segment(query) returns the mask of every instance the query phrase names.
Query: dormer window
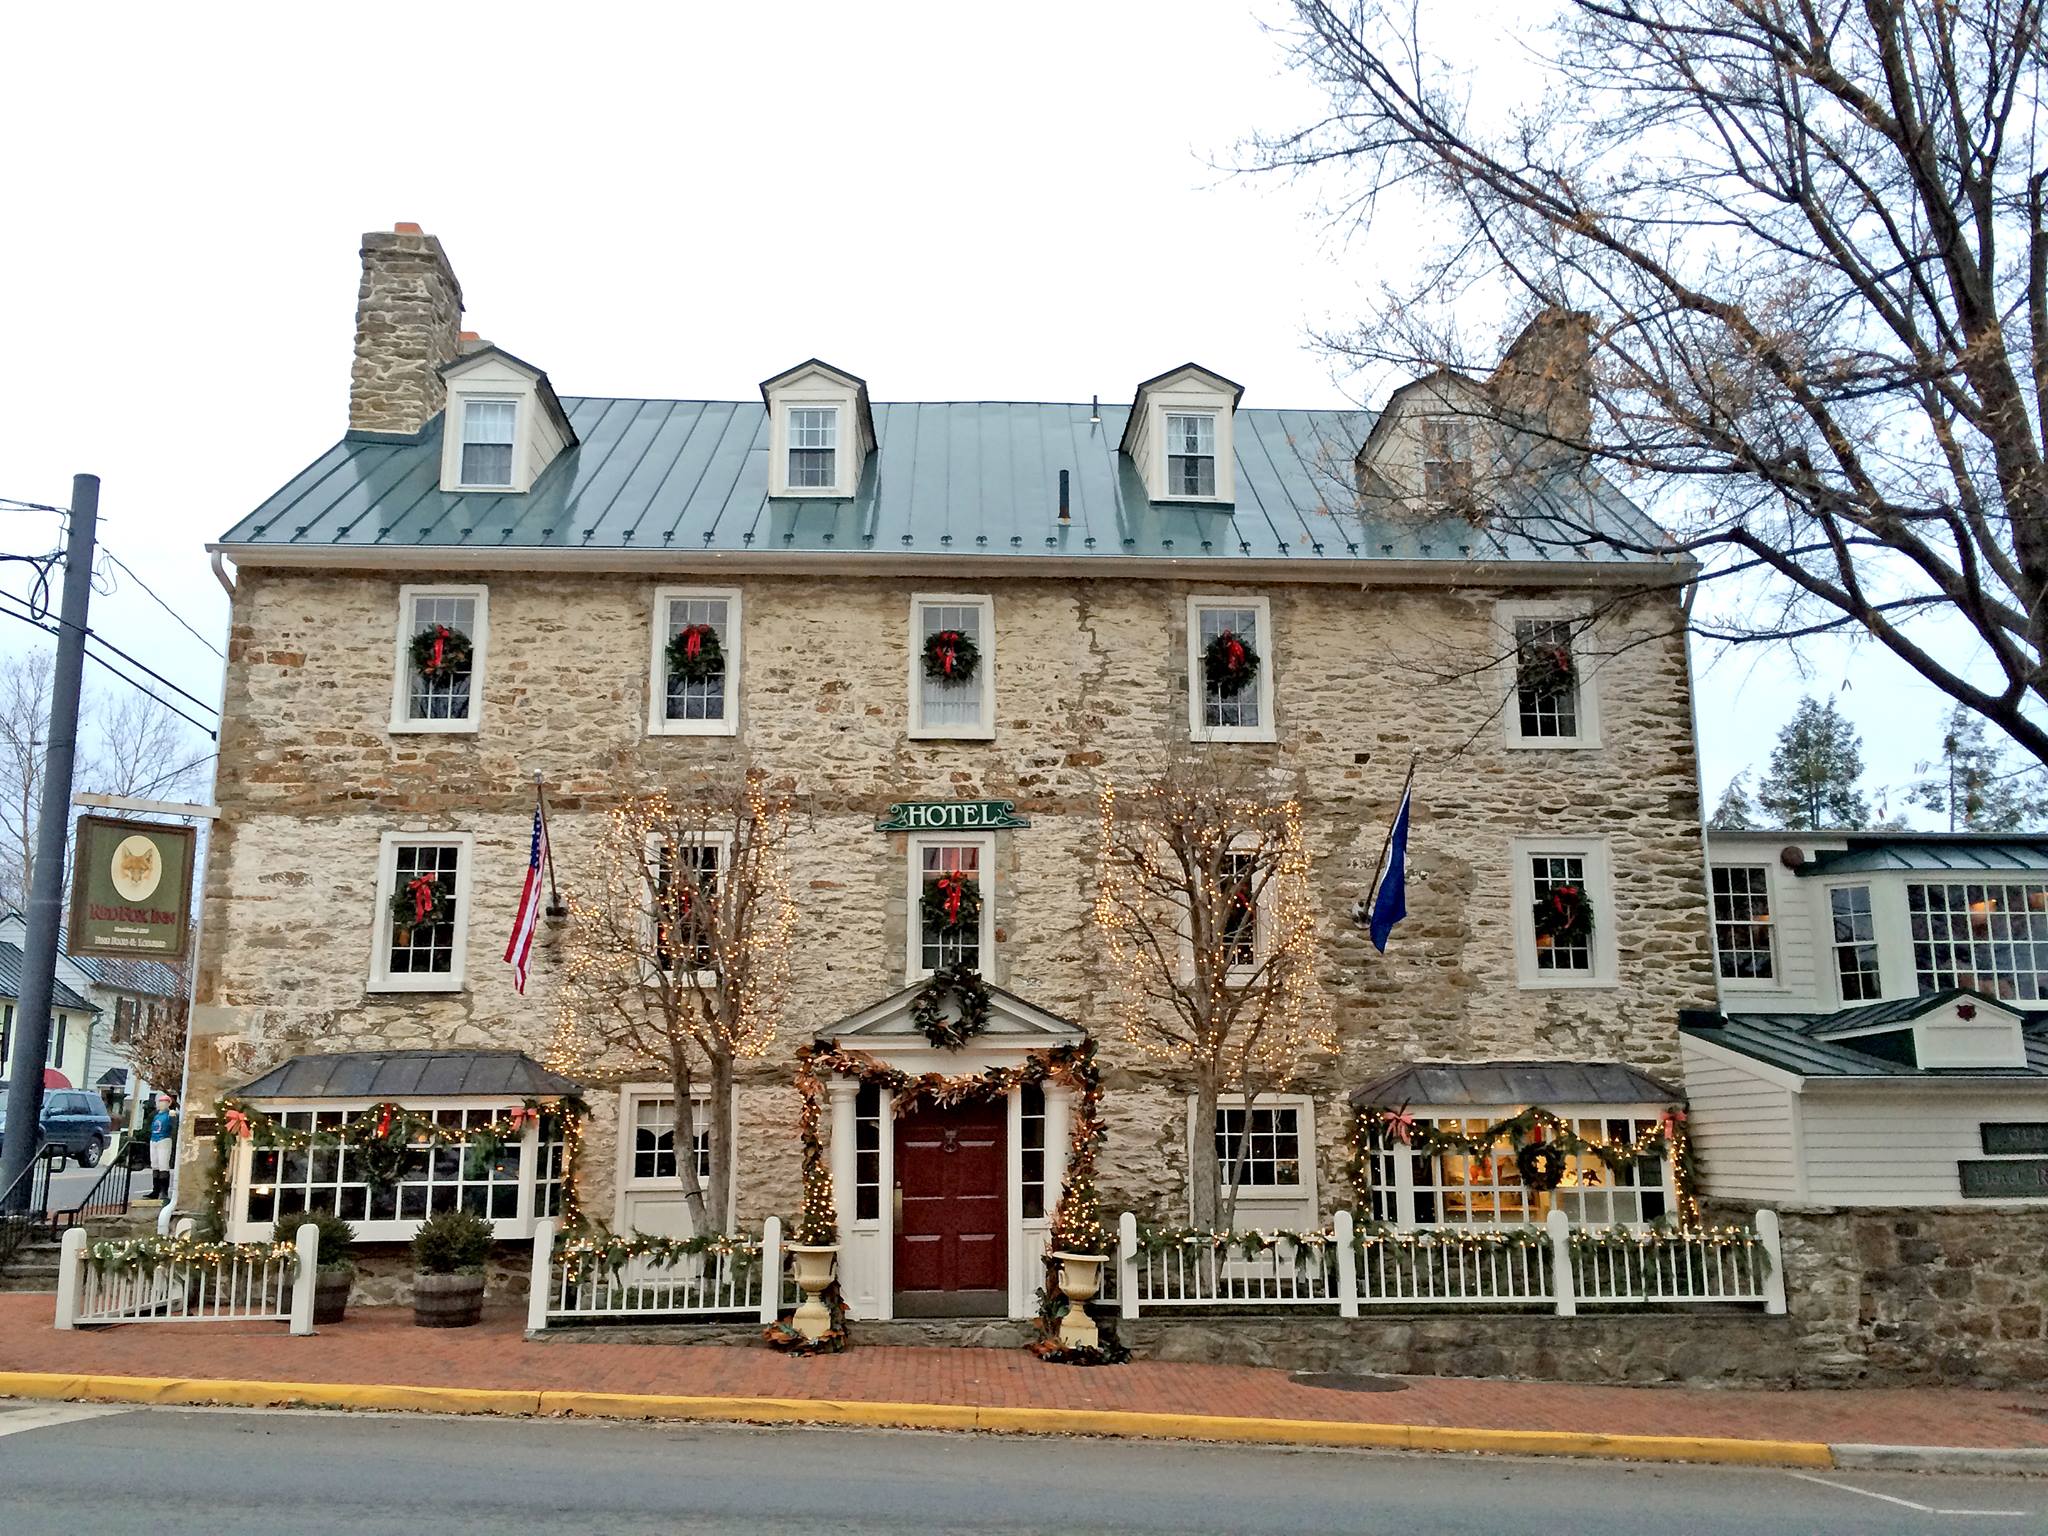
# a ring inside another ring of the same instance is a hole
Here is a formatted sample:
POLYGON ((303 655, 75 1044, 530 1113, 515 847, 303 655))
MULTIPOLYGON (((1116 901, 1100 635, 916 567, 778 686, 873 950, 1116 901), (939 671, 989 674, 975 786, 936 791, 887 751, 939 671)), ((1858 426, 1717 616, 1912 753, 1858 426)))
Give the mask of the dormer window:
POLYGON ((1216 492, 1215 417, 1211 413, 1188 414, 1170 413, 1166 415, 1168 497, 1214 498, 1216 492))
POLYGON ((789 412, 788 484, 793 489, 830 489, 836 485, 836 458, 838 442, 838 410, 833 407, 792 407, 789 412))
POLYGON ((1469 422, 1458 417, 1426 417, 1421 423, 1423 492, 1426 500, 1433 505, 1449 506, 1462 504, 1470 500, 1473 488, 1471 431, 1469 422))
POLYGON ((512 485, 517 402, 509 399, 468 399, 463 401, 460 483, 465 487, 508 488, 512 485))

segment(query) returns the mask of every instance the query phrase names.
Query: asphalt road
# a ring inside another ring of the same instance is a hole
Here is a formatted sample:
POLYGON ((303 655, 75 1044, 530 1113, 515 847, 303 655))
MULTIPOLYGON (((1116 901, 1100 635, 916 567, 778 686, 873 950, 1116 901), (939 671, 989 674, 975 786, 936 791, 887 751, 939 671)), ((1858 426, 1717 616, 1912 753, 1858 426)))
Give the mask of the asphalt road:
POLYGON ((0 1402, 0 1522, 9 1536, 168 1532, 419 1536, 420 1531, 536 1530, 617 1533, 1059 1533, 1229 1533, 1233 1536, 1490 1536, 1533 1528, 1589 1536, 1642 1536, 1646 1532, 1872 1536, 1894 1532, 2048 1531, 2048 1482, 2030 1479, 1795 1472, 938 1434, 183 1409, 121 1409, 0 1402))

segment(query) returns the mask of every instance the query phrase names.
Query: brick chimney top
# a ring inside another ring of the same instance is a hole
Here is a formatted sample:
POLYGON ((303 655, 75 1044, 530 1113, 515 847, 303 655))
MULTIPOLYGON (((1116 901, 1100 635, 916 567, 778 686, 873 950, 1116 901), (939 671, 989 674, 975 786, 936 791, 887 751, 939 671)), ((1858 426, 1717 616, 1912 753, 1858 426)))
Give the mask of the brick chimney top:
POLYGON ((393 227, 393 233, 418 235, 423 233, 422 226, 414 222, 398 222, 393 227))
POLYGON ((444 407, 446 393, 439 369, 460 353, 461 288, 438 240, 413 223, 399 223, 391 232, 373 231, 362 236, 362 268, 351 380, 349 428, 411 435, 422 430, 444 407))
POLYGON ((459 333, 459 340, 464 343, 477 342, 481 340, 480 333, 465 330, 459 333))

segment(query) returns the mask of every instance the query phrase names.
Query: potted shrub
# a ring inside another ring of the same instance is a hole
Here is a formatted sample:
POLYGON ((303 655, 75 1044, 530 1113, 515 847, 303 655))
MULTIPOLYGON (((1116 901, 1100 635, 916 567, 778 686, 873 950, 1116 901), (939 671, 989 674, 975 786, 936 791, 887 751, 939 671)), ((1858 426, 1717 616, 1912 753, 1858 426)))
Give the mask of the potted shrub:
POLYGON ((341 1323, 356 1271, 354 1248, 356 1233, 348 1222, 327 1209, 313 1209, 279 1220, 275 1226, 278 1238, 295 1241, 301 1226, 312 1224, 319 1230, 318 1265, 315 1278, 314 1325, 341 1323))
POLYGON ((485 1283, 484 1266, 494 1241, 492 1223, 470 1212, 458 1209, 440 1213, 423 1222, 412 1242, 415 1263, 414 1306, 416 1325, 431 1327, 473 1326, 480 1319, 485 1283))

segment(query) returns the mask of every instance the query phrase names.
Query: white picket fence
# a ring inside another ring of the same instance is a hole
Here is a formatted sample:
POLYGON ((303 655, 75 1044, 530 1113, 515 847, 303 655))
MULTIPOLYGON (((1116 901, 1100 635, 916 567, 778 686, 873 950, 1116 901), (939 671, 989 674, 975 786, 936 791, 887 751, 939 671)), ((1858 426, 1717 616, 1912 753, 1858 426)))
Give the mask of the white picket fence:
POLYGON ((777 1318, 783 1297, 783 1249, 780 1218, 767 1218, 758 1252, 746 1263, 731 1255, 690 1255, 668 1265, 637 1257, 618 1270, 591 1264, 578 1273, 556 1249, 557 1223, 550 1219, 536 1224, 530 1274, 528 1330, 545 1331, 553 1322, 628 1319, 643 1321, 751 1317, 767 1323, 777 1318))
POLYGON ((1583 1306, 1713 1304, 1754 1305, 1775 1316, 1786 1311, 1778 1217, 1762 1209, 1750 1231, 1732 1237, 1642 1229, 1617 1238, 1607 1229, 1574 1228, 1563 1211, 1553 1211, 1539 1234, 1524 1235, 1497 1229, 1433 1228, 1359 1236, 1351 1212, 1337 1212, 1326 1244, 1298 1246, 1287 1239, 1256 1253, 1199 1242, 1148 1253, 1139 1243, 1136 1216, 1124 1212, 1119 1221, 1117 1302, 1120 1316, 1136 1319, 1144 1310, 1201 1307, 1238 1309, 1334 1307, 1340 1316, 1355 1317, 1371 1307, 1540 1308, 1571 1317, 1583 1306))
POLYGON ((87 1231, 76 1226, 65 1233, 61 1246, 55 1326, 60 1329, 152 1322, 285 1322, 293 1335, 311 1335, 319 1235, 317 1226, 301 1225, 291 1252, 276 1256, 237 1253, 222 1264, 162 1262, 147 1268, 103 1273, 89 1261, 87 1231))

